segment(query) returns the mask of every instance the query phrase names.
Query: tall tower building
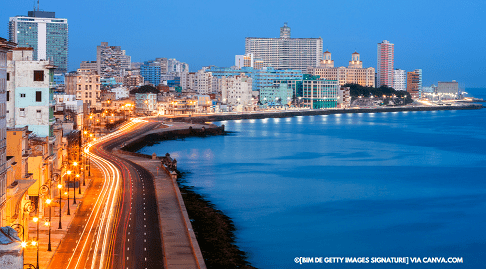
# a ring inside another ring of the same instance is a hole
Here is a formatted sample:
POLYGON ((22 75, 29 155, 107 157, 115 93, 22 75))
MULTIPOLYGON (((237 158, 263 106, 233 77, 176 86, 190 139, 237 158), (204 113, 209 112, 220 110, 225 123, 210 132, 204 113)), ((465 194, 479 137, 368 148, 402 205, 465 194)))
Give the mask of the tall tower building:
POLYGON ((50 12, 36 10, 28 12, 28 16, 22 16, 10 17, 9 24, 9 40, 18 44, 18 47, 30 47, 34 50, 33 54, 34 60, 51 60, 57 68, 54 73, 66 73, 68 69, 68 24, 67 19, 55 17, 55 12, 50 12))
POLYGON ((280 29, 280 38, 265 38, 247 37, 245 40, 245 54, 253 54, 255 58, 258 58, 262 60, 263 66, 272 67, 276 69, 295 69, 305 71, 308 66, 316 67, 320 62, 322 58, 322 38, 291 38, 290 33, 290 26, 289 28, 286 23, 280 29))
POLYGON ((382 43, 378 43, 377 52, 377 87, 381 87, 381 86, 385 85, 389 87, 394 87, 394 44, 393 44, 386 40, 385 39, 382 43))

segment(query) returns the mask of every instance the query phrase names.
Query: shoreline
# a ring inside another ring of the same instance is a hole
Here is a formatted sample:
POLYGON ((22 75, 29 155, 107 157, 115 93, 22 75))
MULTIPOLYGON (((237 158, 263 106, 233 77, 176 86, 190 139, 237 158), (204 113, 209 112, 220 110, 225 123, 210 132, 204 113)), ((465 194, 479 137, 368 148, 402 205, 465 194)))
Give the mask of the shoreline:
POLYGON ((480 104, 465 104, 467 105, 449 106, 408 106, 392 107, 370 108, 331 109, 321 110, 287 110, 267 112, 232 112, 221 114, 200 114, 176 117, 166 117, 172 121, 194 123, 199 123, 230 120, 250 119, 281 118, 301 116, 330 115, 334 114, 379 113, 393 112, 416 111, 430 111, 453 110, 473 110, 482 109, 485 107, 480 104))
MULTIPOLYGON (((177 183, 193 226, 198 226, 193 228, 208 268, 220 268, 224 262, 229 259, 232 263, 223 265, 226 268, 255 268, 248 262, 246 253, 240 250, 235 243, 235 226, 232 220, 222 212, 194 187, 184 183, 184 178, 178 178, 177 183), (212 247, 215 243, 221 247, 222 252, 218 252, 212 247), (206 257, 210 259, 215 259, 213 265, 206 257), (211 227, 211 229, 201 229, 203 227, 211 227), (217 259, 223 255, 226 259, 217 259), (219 236, 214 235, 216 230, 219 236), (215 256, 210 254, 219 253, 215 256)), ((483 109, 483 105, 471 104, 462 106, 426 107, 398 107, 379 109, 355 109, 292 111, 212 115, 171 118, 167 120, 177 122, 186 122, 195 125, 188 128, 177 129, 159 128, 148 132, 123 147, 123 151, 131 155, 143 155, 149 157, 148 155, 135 152, 145 147, 153 145, 161 141, 179 139, 187 137, 202 137, 226 134, 225 126, 217 126, 206 122, 217 121, 247 119, 279 118, 301 116, 327 115, 349 113, 374 113, 416 111, 457 110, 483 109), (197 128, 198 123, 206 123, 202 125, 197 128)))

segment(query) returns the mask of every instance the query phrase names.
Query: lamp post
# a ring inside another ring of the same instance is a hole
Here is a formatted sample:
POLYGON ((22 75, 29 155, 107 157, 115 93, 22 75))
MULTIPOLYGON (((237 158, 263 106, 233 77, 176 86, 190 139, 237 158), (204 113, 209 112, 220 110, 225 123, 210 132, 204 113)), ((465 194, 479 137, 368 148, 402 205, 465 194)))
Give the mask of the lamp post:
POLYGON ((61 188, 62 188, 62 184, 58 184, 58 186, 57 186, 59 190, 59 228, 57 229, 62 229, 61 216, 62 215, 61 212, 62 208, 61 210, 61 206, 62 198, 61 200, 62 195, 61 188))
POLYGON ((37 258, 36 268, 38 269, 39 267, 39 219, 38 217, 34 217, 33 220, 36 224, 37 228, 36 241, 32 241, 32 245, 36 246, 37 258))
POLYGON ((47 199, 46 202, 49 208, 49 219, 48 224, 46 221, 45 225, 47 225, 49 229, 48 236, 48 251, 51 251, 51 208, 50 203, 51 205, 51 199, 47 199))
POLYGON ((67 206, 68 210, 67 211, 67 215, 70 215, 70 209, 69 202, 70 198, 69 200, 70 197, 69 195, 70 187, 70 179, 71 171, 69 170, 66 172, 68 176, 68 181, 67 186, 68 184, 67 199, 67 206))
MULTIPOLYGON (((76 178, 79 177, 80 176, 76 174, 76 177, 73 181, 74 181, 74 185, 73 190, 74 188, 73 197, 74 195, 73 200, 73 204, 76 204, 76 178)), ((76 172, 77 164, 79 163, 75 162, 73 164, 74 168, 74 172, 76 172)))

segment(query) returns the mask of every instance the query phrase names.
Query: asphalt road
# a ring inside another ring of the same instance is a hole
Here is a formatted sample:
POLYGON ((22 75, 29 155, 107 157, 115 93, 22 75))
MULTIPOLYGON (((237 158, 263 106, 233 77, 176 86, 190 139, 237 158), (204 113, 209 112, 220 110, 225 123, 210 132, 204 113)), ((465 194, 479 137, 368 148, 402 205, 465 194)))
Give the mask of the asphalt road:
POLYGON ((92 162, 96 163, 102 171, 102 176, 94 178, 92 185, 88 190, 78 210, 64 239, 53 258, 50 268, 114 268, 118 269, 127 268, 164 268, 162 245, 159 226, 157 206, 152 175, 142 167, 113 154, 112 150, 134 137, 158 126, 159 122, 148 122, 144 123, 134 123, 116 133, 102 139, 91 147, 92 162))

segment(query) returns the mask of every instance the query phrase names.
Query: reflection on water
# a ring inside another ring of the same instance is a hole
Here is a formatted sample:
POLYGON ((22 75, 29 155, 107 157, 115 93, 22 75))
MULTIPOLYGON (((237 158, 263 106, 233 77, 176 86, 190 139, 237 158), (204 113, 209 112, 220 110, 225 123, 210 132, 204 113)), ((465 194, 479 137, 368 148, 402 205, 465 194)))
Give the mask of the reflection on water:
MULTIPOLYGON (((323 257, 330 256, 346 257, 377 256, 383 257, 400 256, 464 257, 464 263, 446 268, 481 268, 486 261, 483 255, 486 244, 486 233, 483 227, 486 220, 486 183, 484 176, 486 169, 486 111, 442 111, 434 112, 336 115, 279 119, 228 121, 224 123, 227 131, 237 131, 237 135, 200 138, 188 138, 183 141, 167 141, 142 150, 146 153, 164 154, 168 152, 177 157, 179 170, 190 171, 187 180, 204 194, 219 208, 234 220, 237 228, 237 243, 249 256, 250 262, 258 268, 304 268, 294 263, 295 256, 323 257)), ((412 268, 444 268, 440 265, 408 265, 412 268)), ((352 265, 352 268, 373 268, 377 266, 369 265, 352 265)), ((318 264, 306 264, 305 268, 323 268, 318 264)), ((385 265, 379 265, 383 268, 395 268, 385 265)))

